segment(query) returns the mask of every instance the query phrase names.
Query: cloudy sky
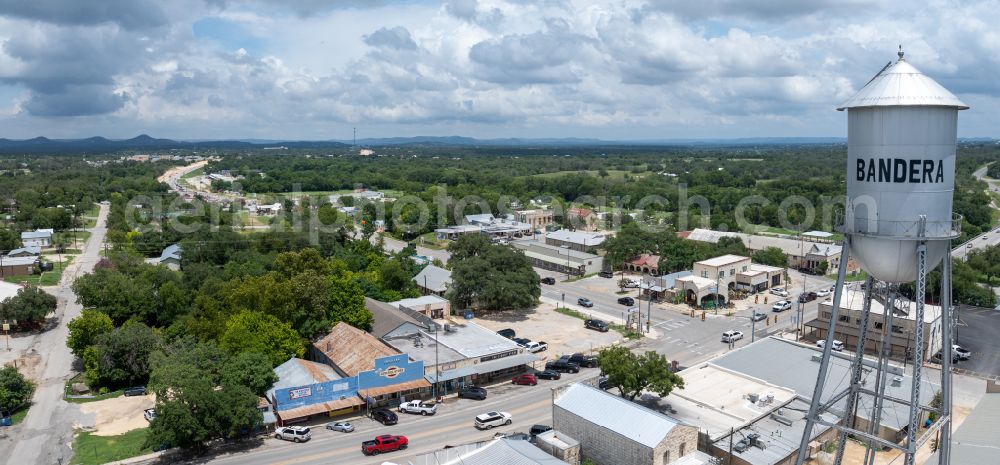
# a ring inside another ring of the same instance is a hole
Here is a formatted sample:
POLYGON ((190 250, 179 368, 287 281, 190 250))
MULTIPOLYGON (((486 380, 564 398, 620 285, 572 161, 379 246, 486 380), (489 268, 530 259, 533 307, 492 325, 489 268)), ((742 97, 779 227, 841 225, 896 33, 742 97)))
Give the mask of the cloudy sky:
POLYGON ((596 137, 610 139, 711 138, 774 136, 845 136, 845 115, 834 109, 895 56, 897 44, 903 44, 908 61, 949 88, 973 108, 960 114, 960 136, 1000 136, 1000 33, 995 26, 996 0, 893 2, 878 0, 451 0, 447 1, 337 0, 0 0, 0 137, 132 137, 141 133, 174 138, 261 138, 348 139, 356 126, 360 137, 450 135, 481 137, 596 137))

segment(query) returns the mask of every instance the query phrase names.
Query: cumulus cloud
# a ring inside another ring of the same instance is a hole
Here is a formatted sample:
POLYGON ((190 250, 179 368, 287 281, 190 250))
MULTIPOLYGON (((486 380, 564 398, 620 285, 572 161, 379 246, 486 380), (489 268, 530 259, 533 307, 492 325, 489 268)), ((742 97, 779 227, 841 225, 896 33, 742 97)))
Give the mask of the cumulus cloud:
POLYGON ((149 0, 104 0, 97 2, 87 2, 75 0, 24 1, 19 0, 0 0, 0 15, 28 19, 43 22, 70 25, 95 25, 105 23, 115 23, 127 29, 137 29, 161 26, 167 22, 167 18, 157 2, 149 0))
POLYGON ((878 1, 857 14, 854 0, 821 2, 708 0, 694 2, 639 0, 598 1, 454 0, 431 2, 190 0, 147 10, 117 9, 67 10, 0 1, 0 95, 15 96, 0 106, 19 110, 0 114, 0 126, 38 133, 123 136, 141 132, 177 137, 277 137, 330 138, 335 128, 371 127, 386 135, 455 133, 484 136, 709 137, 769 135, 844 135, 844 120, 833 108, 863 85, 904 44, 910 62, 974 104, 973 111, 963 112, 960 133, 990 136, 998 111, 993 103, 1000 99, 1000 35, 989 21, 994 5, 986 0, 949 4, 930 3, 919 11, 878 1), (208 17, 238 23, 255 41, 251 46, 225 28, 214 28, 209 39, 194 29, 208 17))

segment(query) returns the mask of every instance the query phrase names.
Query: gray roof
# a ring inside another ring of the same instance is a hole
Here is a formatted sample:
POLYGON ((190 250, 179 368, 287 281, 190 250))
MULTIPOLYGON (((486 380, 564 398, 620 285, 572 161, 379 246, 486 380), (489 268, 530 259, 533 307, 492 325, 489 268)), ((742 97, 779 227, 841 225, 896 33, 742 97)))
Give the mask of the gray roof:
POLYGON ((606 237, 601 233, 581 231, 571 231, 563 229, 551 232, 546 234, 546 239, 550 239, 577 244, 588 247, 595 246, 602 244, 606 237))
POLYGON ((169 260, 167 259, 181 260, 181 254, 182 250, 180 244, 172 244, 164 249, 160 257, 160 261, 169 260))
MULTIPOLYGON (((953 433, 951 453, 951 463, 958 465, 995 465, 997 461, 997 455, 1000 444, 997 433, 1000 429, 1000 393, 984 394, 977 405, 953 433)), ((938 462, 938 455, 936 452, 926 463, 930 464, 938 462)))
POLYGON ((560 263, 572 262, 579 263, 600 258, 600 256, 585 252, 574 250, 567 247, 562 247, 551 245, 528 239, 529 240, 519 240, 511 242, 512 246, 523 251, 530 257, 544 259, 552 259, 560 263))
POLYGON ((377 338, 381 338, 401 325, 408 322, 415 323, 416 321, 393 305, 388 303, 365 297, 365 306, 373 315, 373 324, 371 334, 377 338))
POLYGON ((279 389, 303 386, 334 380, 341 379, 334 369, 328 365, 304 360, 293 357, 272 370, 278 375, 278 380, 267 393, 267 398, 272 400, 274 391, 279 389))
MULTIPOLYGON (((765 448, 752 447, 741 453, 734 452, 735 456, 747 463, 753 465, 770 465, 781 462, 792 454, 797 452, 802 435, 805 429, 805 413, 809 408, 809 403, 800 398, 796 398, 785 407, 778 409, 780 416, 793 422, 791 426, 787 426, 774 418, 775 414, 770 414, 753 423, 750 427, 737 430, 733 439, 733 443, 739 442, 747 433, 756 432, 765 448)), ((729 432, 715 443, 715 446, 724 450, 728 450, 729 442, 729 432)), ((817 424, 813 429, 812 440, 827 431, 829 427, 817 424)), ((832 415, 824 413, 823 418, 828 421, 834 422, 838 420, 832 415)))
MULTIPOLYGON (((448 324, 453 331, 445 331, 442 327, 437 333, 437 337, 442 346, 458 354, 462 358, 475 358, 521 348, 515 342, 497 334, 493 331, 471 322, 466 322, 460 325, 456 324, 448 324)), ((406 339, 398 338, 405 335, 412 336, 420 332, 423 349, 429 351, 433 360, 435 333, 422 326, 411 323, 405 323, 385 336, 384 340, 393 347, 406 346, 406 339)), ((416 357, 415 352, 421 351, 408 348, 407 350, 399 349, 417 359, 424 360, 428 359, 416 357)), ((444 354, 439 350, 439 355, 444 354)))
MULTIPOLYGON (((530 364, 538 360, 538 357, 530 353, 526 352, 520 354, 480 363, 452 370, 444 371, 440 372, 440 380, 445 381, 456 379, 475 374, 482 374, 523 365, 530 364)), ((428 382, 435 383, 437 373, 431 372, 424 377, 428 382)), ((433 366, 433 359, 430 359, 429 365, 433 366)))
POLYGON ((21 233, 21 240, 28 239, 51 238, 54 233, 54 229, 39 229, 34 231, 25 231, 21 233))
POLYGON ((465 219, 466 223, 471 224, 491 224, 495 219, 494 215, 487 213, 483 214, 465 215, 465 219))
MULTIPOLYGON (((813 394, 819 370, 817 358, 822 352, 817 348, 773 337, 769 337, 722 355, 710 363, 774 384, 794 390, 799 397, 809 400, 813 394)), ((821 397, 824 401, 846 388, 849 382, 851 354, 834 354, 831 359, 827 380, 821 397)), ((883 424, 898 430, 907 422, 908 409, 893 402, 884 402, 882 420, 883 424)), ((909 375, 901 375, 900 386, 894 386, 890 382, 886 387, 886 394, 898 398, 909 398, 912 379, 909 375)), ((925 377, 921 390, 921 400, 928 403, 936 389, 925 377)), ((865 371, 864 380, 869 384, 874 385, 874 371, 865 371)), ((833 406, 833 411, 840 412, 847 400, 843 399, 833 406)), ((861 402, 863 408, 870 408, 871 403, 869 398, 861 402)), ((889 374, 890 379, 897 375, 889 374)))
POLYGON ((431 264, 427 266, 416 275, 413 279, 418 286, 425 287, 434 292, 445 292, 452 282, 451 275, 451 271, 431 264))
POLYGON ((33 255, 39 255, 41 252, 41 248, 38 246, 28 246, 10 250, 7 255, 12 257, 14 256, 26 254, 33 255))
POLYGON ((23 256, 21 257, 6 257, 1 260, 3 266, 15 266, 32 265, 39 262, 39 256, 23 256))
POLYGON ((526 440, 506 438, 496 440, 457 446, 417 457, 414 461, 408 462, 416 465, 570 465, 546 453, 526 440))
POLYGON ((594 424, 617 433, 651 448, 655 448, 675 426, 684 424, 678 420, 591 386, 580 383, 575 383, 556 395, 555 405, 568 411, 594 424))

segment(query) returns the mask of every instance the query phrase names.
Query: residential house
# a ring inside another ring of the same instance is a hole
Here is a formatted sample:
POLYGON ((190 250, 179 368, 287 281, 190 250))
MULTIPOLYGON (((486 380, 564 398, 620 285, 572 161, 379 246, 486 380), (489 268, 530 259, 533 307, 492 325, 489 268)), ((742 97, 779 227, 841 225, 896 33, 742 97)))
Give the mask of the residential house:
POLYGON ((412 279, 421 290, 424 295, 434 294, 443 297, 452 283, 451 275, 451 271, 431 264, 425 267, 412 279))
POLYGON ((37 229, 33 231, 25 231, 21 233, 21 241, 23 247, 47 247, 52 246, 53 243, 54 229, 37 229))
POLYGON ((8 257, 22 257, 39 256, 41 253, 41 248, 38 246, 27 246, 29 247, 24 247, 13 249, 9 252, 7 254, 8 257))
POLYGON ((560 247, 529 240, 512 241, 511 245, 517 249, 523 251, 526 256, 532 260, 533 266, 562 273, 578 276, 584 276, 600 272, 603 268, 603 257, 595 254, 573 250, 567 247, 560 247))
POLYGON ((606 235, 588 231, 572 231, 564 229, 547 233, 545 239, 545 244, 561 247, 565 246, 573 250, 584 252, 592 252, 604 242, 606 235))
POLYGON ((553 405, 553 428, 565 433, 582 444, 581 454, 584 459, 591 459, 598 465, 667 465, 691 455, 702 458, 688 463, 708 463, 708 457, 698 451, 698 429, 681 421, 586 384, 577 383, 555 389, 553 405))
POLYGON ((181 261, 181 256, 182 250, 180 244, 172 244, 163 250, 160 257, 157 260, 157 264, 163 265, 172 270, 176 271, 180 269, 181 261))
POLYGON ((34 274, 38 269, 40 264, 40 260, 38 256, 6 257, 0 256, 0 278, 5 277, 21 276, 34 274))

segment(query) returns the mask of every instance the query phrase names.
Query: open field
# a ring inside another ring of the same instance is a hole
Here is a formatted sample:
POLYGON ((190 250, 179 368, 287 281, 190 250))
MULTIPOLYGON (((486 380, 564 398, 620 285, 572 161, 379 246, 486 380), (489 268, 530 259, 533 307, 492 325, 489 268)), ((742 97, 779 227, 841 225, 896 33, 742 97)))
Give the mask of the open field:
POLYGON ((98 465, 149 453, 153 450, 145 446, 146 437, 148 432, 148 428, 142 428, 115 436, 99 436, 89 432, 81 432, 75 438, 73 448, 75 452, 72 463, 80 465, 98 465))

